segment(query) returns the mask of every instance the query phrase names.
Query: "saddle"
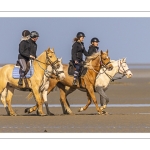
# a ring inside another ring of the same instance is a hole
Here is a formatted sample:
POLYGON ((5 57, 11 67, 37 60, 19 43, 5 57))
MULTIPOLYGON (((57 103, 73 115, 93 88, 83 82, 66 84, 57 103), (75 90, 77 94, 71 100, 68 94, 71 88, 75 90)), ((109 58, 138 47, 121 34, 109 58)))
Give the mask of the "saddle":
MULTIPOLYGON (((72 60, 70 60, 68 69, 68 73, 70 76, 74 76, 74 73, 75 69, 76 69, 72 60)), ((79 78, 84 76, 86 74, 87 70, 86 66, 85 68, 84 66, 84 62, 85 61, 81 62, 80 66, 81 64, 81 67, 79 73, 79 78)))
MULTIPOLYGON (((16 79, 19 79, 20 77, 21 70, 21 66, 19 62, 20 61, 17 61, 15 66, 14 67, 12 74, 12 77, 16 79)), ((33 75, 34 71, 33 65, 30 66, 30 61, 27 62, 27 67, 25 73, 25 77, 28 78, 29 78, 33 75)))

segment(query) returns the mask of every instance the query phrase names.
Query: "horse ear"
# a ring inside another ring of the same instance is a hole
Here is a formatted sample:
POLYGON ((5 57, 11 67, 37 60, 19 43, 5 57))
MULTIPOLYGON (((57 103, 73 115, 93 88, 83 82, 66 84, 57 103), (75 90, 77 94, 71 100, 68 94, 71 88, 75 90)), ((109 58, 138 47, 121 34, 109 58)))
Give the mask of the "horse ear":
POLYGON ((123 58, 123 61, 126 62, 126 58, 123 58))
POLYGON ((50 47, 47 47, 49 48, 45 51, 49 52, 50 51, 50 47))
POLYGON ((62 61, 62 57, 58 60, 60 60, 61 63, 62 61))
POLYGON ((103 51, 101 50, 100 52, 102 56, 103 52, 103 51))
POLYGON ((106 52, 108 55, 108 48, 106 52))
POLYGON ((54 48, 51 49, 54 54, 54 48))
POLYGON ((51 47, 50 52, 52 52, 53 54, 54 50, 53 47, 52 49, 51 47))

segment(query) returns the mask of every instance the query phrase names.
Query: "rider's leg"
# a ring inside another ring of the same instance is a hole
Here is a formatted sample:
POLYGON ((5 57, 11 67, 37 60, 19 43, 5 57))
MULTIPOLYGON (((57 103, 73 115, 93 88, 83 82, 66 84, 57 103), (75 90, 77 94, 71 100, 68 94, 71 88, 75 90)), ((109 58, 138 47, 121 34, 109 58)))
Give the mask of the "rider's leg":
POLYGON ((23 79, 25 75, 25 73, 27 66, 25 59, 20 59, 18 60, 21 66, 20 74, 20 78, 18 82, 19 85, 23 85, 23 79))
POLYGON ((73 85, 77 85, 79 74, 80 68, 80 64, 75 64, 76 71, 75 69, 74 74, 74 76, 73 85))

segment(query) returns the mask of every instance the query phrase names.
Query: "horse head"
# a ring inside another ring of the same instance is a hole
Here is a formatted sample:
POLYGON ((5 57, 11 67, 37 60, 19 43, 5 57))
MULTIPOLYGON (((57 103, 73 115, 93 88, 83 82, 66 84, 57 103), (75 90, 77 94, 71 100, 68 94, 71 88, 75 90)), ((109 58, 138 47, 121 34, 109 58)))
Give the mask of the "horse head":
POLYGON ((62 63, 62 58, 58 59, 55 54, 54 48, 50 49, 49 47, 46 51, 46 56, 47 54, 46 58, 47 56, 47 64, 51 66, 53 75, 57 76, 60 80, 62 80, 66 77, 65 76, 62 63))
POLYGON ((131 78, 133 75, 128 66, 126 62, 126 58, 124 58, 119 60, 118 61, 118 73, 125 75, 126 75, 127 78, 131 78))
POLYGON ((101 57, 101 62, 102 66, 106 67, 108 69, 113 69, 113 65, 111 64, 110 59, 108 56, 108 50, 105 52, 104 53, 101 49, 100 53, 101 57))

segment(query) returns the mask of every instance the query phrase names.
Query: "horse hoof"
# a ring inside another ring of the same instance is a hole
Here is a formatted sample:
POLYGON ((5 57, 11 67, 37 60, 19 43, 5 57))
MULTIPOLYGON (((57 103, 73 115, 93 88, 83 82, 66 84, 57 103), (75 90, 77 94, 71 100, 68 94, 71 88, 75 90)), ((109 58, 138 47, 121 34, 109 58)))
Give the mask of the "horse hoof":
POLYGON ((10 116, 17 116, 17 114, 10 114, 10 116))
POLYGON ((102 111, 97 113, 100 115, 104 114, 102 112, 102 111))
POLYGON ((78 109, 78 112, 82 112, 83 110, 82 106, 81 108, 78 109))
POLYGON ((64 111, 63 110, 63 114, 70 114, 66 111, 68 110, 64 111))
POLYGON ((24 112, 26 113, 30 113, 30 108, 26 108, 24 112))
POLYGON ((36 112, 38 116, 45 116, 47 115, 43 113, 39 113, 38 109, 36 112))
POLYGON ((107 115, 108 115, 108 112, 104 111, 102 111, 102 114, 107 115))
POLYGON ((46 114, 49 116, 54 116, 54 114, 50 112, 46 114))

